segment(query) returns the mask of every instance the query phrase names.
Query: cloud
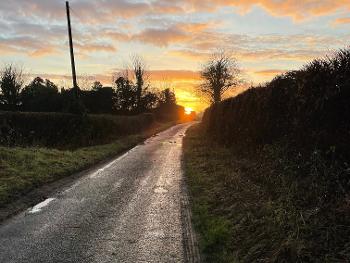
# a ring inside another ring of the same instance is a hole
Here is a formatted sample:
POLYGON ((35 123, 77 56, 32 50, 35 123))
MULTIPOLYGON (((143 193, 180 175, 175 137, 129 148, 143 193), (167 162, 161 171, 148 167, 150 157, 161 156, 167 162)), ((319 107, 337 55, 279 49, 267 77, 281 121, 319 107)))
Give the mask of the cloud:
POLYGON ((134 40, 140 41, 145 43, 149 43, 157 46, 164 47, 179 42, 183 43, 193 39, 194 34, 198 34, 205 31, 214 25, 211 23, 179 23, 171 25, 165 28, 148 28, 137 34, 132 35, 129 39, 134 40))
POLYGON ((36 39, 32 37, 21 36, 15 37, 9 37, 5 38, 0 36, 0 50, 1 50, 5 53, 21 53, 26 54, 30 56, 37 57, 43 56, 55 53, 59 52, 58 51, 55 47, 56 46, 49 44, 51 43, 46 43, 39 41, 36 39))
POLYGON ((190 40, 186 43, 186 48, 178 49, 170 49, 168 52, 169 55, 195 61, 205 61, 210 55, 214 51, 219 47, 224 47, 224 49, 233 53, 233 56, 242 61, 273 60, 284 60, 307 61, 323 55, 329 52, 329 48, 330 43, 341 45, 346 43, 346 39, 342 39, 341 41, 334 37, 325 37, 319 38, 316 36, 307 35, 303 36, 299 35, 292 35, 288 36, 280 35, 267 36, 267 35, 251 37, 252 36, 232 35, 217 34, 219 35, 214 34, 208 34, 207 37, 198 36, 190 40))
POLYGON ((171 50, 167 53, 172 56, 186 58, 184 59, 194 60, 198 61, 198 60, 202 61, 208 59, 208 58, 210 55, 210 53, 208 52, 204 52, 193 50, 187 49, 189 50, 183 49, 179 49, 181 50, 171 50))
POLYGON ((153 81, 186 81, 190 80, 191 81, 195 81, 199 80, 199 73, 198 71, 186 70, 150 70, 149 73, 153 81))
POLYGON ((124 42, 132 40, 131 39, 131 37, 127 34, 117 31, 115 31, 108 29, 106 30, 102 30, 100 31, 100 35, 107 38, 118 41, 124 41, 124 42))
POLYGON ((311 60, 317 57, 324 56, 327 52, 324 50, 314 50, 310 49, 296 50, 290 49, 292 50, 276 49, 263 49, 261 50, 242 50, 235 53, 236 57, 241 60, 255 61, 258 60, 287 60, 302 61, 306 61, 311 60))
MULTIPOLYGON (((347 0, 306 0, 302 1, 298 0, 286 0, 282 1, 270 0, 183 0, 170 1, 166 0, 142 1, 114 0, 93 1, 95 0, 72 0, 71 6, 74 18, 81 22, 95 24, 104 23, 108 21, 114 21, 118 18, 132 18, 147 15, 158 15, 175 14, 180 15, 197 12, 204 12, 211 13, 222 7, 233 7, 241 13, 247 12, 255 6, 259 6, 274 16, 285 17, 291 17, 297 21, 313 18, 313 17, 333 14, 338 11, 348 12, 350 9, 350 2, 347 0)), ((10 1, 0 1, 0 10, 9 17, 14 15, 40 19, 61 20, 65 18, 65 6, 64 1, 30 0, 14 0, 10 1)))
MULTIPOLYGON (((329 25, 337 26, 350 23, 350 17, 345 16, 350 10, 350 0, 213 0, 86 0, 70 0, 75 50, 83 69, 94 72, 91 68, 96 63, 114 63, 101 60, 118 51, 121 57, 130 55, 128 53, 148 51, 144 55, 152 60, 150 67, 180 68, 185 70, 157 70, 151 71, 153 79, 160 82, 165 78, 175 82, 177 89, 190 90, 198 79, 198 73, 194 69, 207 59, 212 52, 219 48, 223 48, 234 53, 243 66, 256 69, 248 71, 254 80, 268 78, 279 73, 278 64, 284 70, 330 52, 330 50, 346 46, 350 40, 350 34, 330 32, 331 27, 322 35, 321 29, 315 29, 313 23, 303 26, 302 21, 326 15, 335 20, 329 25), (225 8, 224 12, 243 14, 255 8, 259 8, 276 17, 288 17, 299 23, 294 30, 289 29, 285 32, 274 27, 278 32, 267 34, 269 28, 264 28, 264 34, 259 32, 243 34, 230 33, 226 26, 220 28, 220 18, 215 12, 222 13, 221 8, 225 8), (131 42, 137 42, 132 47, 141 47, 140 50, 131 50, 127 48, 131 42), (309 33, 292 35, 287 32, 311 32, 309 33), (266 71, 261 67, 266 64, 266 71)), ((36 57, 45 57, 45 63, 50 55, 64 54, 69 57, 64 0, 12 0, 10 1, 0 1, 0 50, 1 54, 10 55, 17 59, 16 55, 26 54, 29 58, 36 57)), ((111 77, 108 73, 94 76, 109 84, 111 77)), ((56 72, 66 72, 64 67, 58 67, 56 72)), ((40 69, 41 59, 36 63, 40 69)))
POLYGON ((269 77, 274 76, 276 75, 285 73, 288 70, 272 69, 266 69, 268 70, 263 70, 255 71, 254 74, 262 75, 264 77, 269 77))
POLYGON ((341 17, 343 18, 338 18, 333 21, 332 24, 334 26, 342 25, 346 24, 350 24, 350 17, 341 17))
POLYGON ((3 43, 2 44, 0 40, 0 52, 2 55, 14 53, 18 53, 20 51, 17 48, 13 47, 3 43))
POLYGON ((185 33, 186 32, 181 31, 176 28, 167 28, 165 29, 147 29, 138 34, 133 35, 131 39, 134 40, 140 41, 145 43, 149 43, 158 46, 163 47, 167 46, 172 43, 182 42, 187 40, 191 37, 185 33))
MULTIPOLYGON (((107 0, 101 1, 83 0, 77 0, 70 3, 72 17, 77 20, 82 22, 95 24, 100 21, 101 23, 113 20, 117 15, 123 17, 131 17, 140 15, 150 10, 150 5, 146 3, 121 0, 107 0)), ((10 16, 15 15, 20 15, 32 18, 40 19, 61 20, 65 19, 66 12, 65 7, 65 1, 31 0, 13 0, 11 1, 0 1, 0 10, 2 10, 10 16)))
POLYGON ((75 44, 74 44, 77 48, 77 50, 84 53, 88 52, 92 52, 96 51, 101 52, 107 52, 112 53, 117 51, 117 50, 113 45, 105 43, 106 44, 96 43, 87 43, 75 42, 75 44))
POLYGON ((299 0, 284 0, 280 1, 272 0, 200 0, 183 0, 183 5, 194 11, 202 11, 213 12, 222 7, 235 7, 243 14, 249 11, 255 6, 259 6, 274 16, 285 17, 285 16, 293 18, 295 21, 299 21, 312 18, 316 16, 330 15, 340 10, 345 11, 350 11, 350 2, 347 0, 306 0, 301 1, 299 0))
POLYGON ((50 55, 58 52, 56 48, 52 47, 42 47, 44 48, 37 49, 30 53, 28 54, 32 57, 40 57, 50 55))

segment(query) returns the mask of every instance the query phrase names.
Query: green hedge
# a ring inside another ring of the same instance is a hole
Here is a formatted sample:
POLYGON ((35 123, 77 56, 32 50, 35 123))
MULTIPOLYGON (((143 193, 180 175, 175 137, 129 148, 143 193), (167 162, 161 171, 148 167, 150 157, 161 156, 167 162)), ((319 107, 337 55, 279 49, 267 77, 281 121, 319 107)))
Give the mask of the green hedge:
POLYGON ((153 114, 143 114, 135 116, 92 115, 82 116, 72 114, 58 113, 42 113, 20 112, 0 112, 0 145, 7 146, 39 146, 59 148, 73 148, 107 143, 120 137, 126 135, 138 133, 150 126, 154 121, 153 114))
POLYGON ((297 71, 292 71, 278 76, 273 80, 265 85, 250 89, 239 95, 212 106, 206 110, 202 121, 207 130, 211 134, 219 141, 227 145, 233 145, 246 147, 266 144, 287 137, 301 148, 311 150, 316 148, 334 151, 350 157, 350 149, 348 145, 350 141, 350 102, 350 50, 341 50, 330 58, 315 60, 297 71))

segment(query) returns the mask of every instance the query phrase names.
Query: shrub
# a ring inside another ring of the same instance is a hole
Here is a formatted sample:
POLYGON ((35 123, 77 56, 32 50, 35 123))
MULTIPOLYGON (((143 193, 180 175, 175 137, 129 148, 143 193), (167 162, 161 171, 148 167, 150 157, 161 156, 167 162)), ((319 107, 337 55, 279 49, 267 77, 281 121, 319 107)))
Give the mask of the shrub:
POLYGON ((72 148, 107 143, 122 136, 137 133, 142 131, 152 124, 154 121, 152 114, 142 114, 135 116, 90 115, 85 116, 61 113, 41 113, 19 112, 0 112, 0 145, 9 146, 39 146, 59 148, 72 148))
POLYGON ((335 151, 346 156, 350 156, 348 144, 350 140, 350 119, 348 114, 350 110, 350 50, 341 50, 332 57, 328 58, 315 60, 297 71, 291 71, 278 76, 266 85, 250 89, 235 97, 213 105, 205 111, 203 122, 208 132, 218 139, 219 141, 228 145, 253 146, 269 143, 282 138, 288 136, 297 144, 303 148, 311 150, 316 148, 335 151))

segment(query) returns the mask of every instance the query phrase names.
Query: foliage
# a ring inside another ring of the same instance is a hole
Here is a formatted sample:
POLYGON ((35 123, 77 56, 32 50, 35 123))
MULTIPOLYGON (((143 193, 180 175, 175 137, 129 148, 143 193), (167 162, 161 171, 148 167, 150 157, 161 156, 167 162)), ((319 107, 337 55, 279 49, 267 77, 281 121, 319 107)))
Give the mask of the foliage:
POLYGON ((124 75, 118 77, 115 82, 116 86, 115 97, 115 108, 116 112, 124 114, 134 114, 140 112, 145 112, 149 111, 155 107, 158 101, 158 97, 156 93, 154 93, 142 88, 140 94, 139 91, 140 91, 138 85, 140 84, 135 84, 129 79, 127 74, 122 74, 124 75))
MULTIPOLYGON (((84 115, 88 113, 93 114, 109 114, 134 115, 146 112, 150 112, 158 106, 159 96, 158 92, 151 90, 145 63, 141 57, 135 56, 132 62, 133 64, 132 79, 129 79, 130 71, 127 69, 117 74, 114 87, 104 87, 101 82, 96 81, 92 84, 91 89, 86 89, 82 90, 78 88, 67 89, 63 88, 59 91, 57 86, 49 80, 38 77, 35 78, 22 90, 23 83, 22 72, 11 65, 4 68, 0 75, 1 80, 0 85, 1 90, 0 97, 0 110, 14 111, 15 110, 31 112, 63 112, 84 115)), ((176 94, 171 93, 174 99, 176 94)))
POLYGON ((348 143, 350 139, 350 119, 348 115, 350 111, 350 106, 348 102, 350 98, 350 50, 341 50, 334 57, 316 60, 310 63, 300 70, 288 72, 277 77, 269 83, 263 86, 252 88, 233 98, 228 99, 207 109, 203 118, 207 131, 225 144, 246 147, 265 144, 287 136, 303 149, 311 151, 315 148, 334 151, 338 154, 350 157, 348 143))
POLYGON ((131 112, 133 112, 136 107, 136 94, 135 92, 133 83, 125 76, 119 76, 115 82, 116 86, 116 102, 115 107, 118 112, 125 114, 131 112))
POLYGON ((45 82, 41 77, 36 77, 33 81, 22 90, 21 93, 22 108, 24 111, 41 112, 54 112, 59 111, 62 107, 62 100, 59 94, 58 87, 53 83, 49 80, 46 79, 45 82))
POLYGON ((62 100, 62 107, 61 111, 67 113, 69 113, 83 116, 86 115, 86 114, 89 109, 86 108, 81 98, 81 93, 82 91, 78 88, 80 87, 74 87, 76 88, 66 89, 62 88, 60 93, 62 100))
POLYGON ((90 113, 99 114, 106 114, 111 113, 114 111, 115 103, 115 92, 113 88, 111 87, 103 87, 103 86, 100 82, 96 81, 93 85, 91 89, 92 90, 83 90, 79 93, 81 93, 81 99, 83 103, 90 113))
POLYGON ((226 91, 238 85, 240 81, 239 78, 240 71, 236 62, 230 55, 224 52, 218 52, 220 53, 213 54, 211 58, 205 63, 201 72, 200 73, 202 79, 202 83, 197 87, 200 93, 209 98, 212 103, 216 103, 221 101, 222 97, 226 91))
POLYGON ((350 140, 350 119, 348 115, 350 111, 350 50, 341 50, 333 56, 315 60, 296 71, 291 71, 278 76, 265 85, 250 89, 235 97, 216 104, 207 109, 203 118, 203 135, 202 144, 210 150, 211 156, 196 156, 204 163, 195 176, 208 174, 212 179, 210 186, 219 190, 212 194, 213 202, 209 209, 216 209, 213 213, 223 215, 232 223, 231 233, 233 237, 227 246, 240 262, 345 262, 350 258, 349 235, 349 201, 350 183, 348 161, 350 154, 348 145, 350 140), (210 137, 214 142, 208 143, 210 137))
POLYGON ((176 98, 175 93, 168 88, 167 88, 160 92, 158 103, 158 106, 154 111, 156 118, 163 121, 182 120, 184 115, 184 107, 180 106, 176 104, 176 98))
POLYGON ((138 133, 151 125, 154 121, 153 114, 143 114, 135 116, 90 115, 84 116, 72 114, 58 113, 33 113, 11 112, 0 112, 0 144, 6 146, 40 146, 60 148, 74 148, 106 143, 126 135, 138 133))
POLYGON ((168 88, 167 88, 162 91, 161 92, 159 96, 159 104, 172 105, 176 104, 176 98, 175 93, 168 88))
POLYGON ((135 55, 132 62, 133 66, 133 71, 135 82, 136 108, 139 113, 142 109, 142 101, 141 103, 143 93, 147 91, 148 87, 148 85, 146 84, 148 76, 147 77, 146 69, 146 65, 142 57, 135 55))
POLYGON ((12 65, 9 65, 4 68, 0 74, 0 86, 1 90, 0 99, 0 105, 2 109, 9 110, 18 110, 20 103, 20 92, 24 82, 23 80, 22 71, 12 65))

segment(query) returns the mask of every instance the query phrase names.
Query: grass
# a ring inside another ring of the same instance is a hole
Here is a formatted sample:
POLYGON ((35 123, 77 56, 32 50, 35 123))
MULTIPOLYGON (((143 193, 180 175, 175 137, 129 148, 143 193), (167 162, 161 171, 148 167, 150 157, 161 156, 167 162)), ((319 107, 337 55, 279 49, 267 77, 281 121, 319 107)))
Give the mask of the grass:
POLYGON ((316 151, 310 156, 304 156, 290 149, 286 143, 279 142, 248 153, 243 151, 238 153, 231 148, 226 148, 217 144, 209 139, 199 125, 189 129, 184 140, 184 168, 191 198, 194 225, 199 237, 200 250, 206 262, 346 262, 350 257, 350 217, 349 213, 350 205, 348 192, 342 190, 341 181, 348 176, 348 168, 344 169, 343 165, 328 162, 316 151))
POLYGON ((27 193, 35 188, 54 181, 85 169, 103 160, 116 155, 131 148, 153 134, 172 126, 175 123, 167 123, 163 124, 155 124, 149 129, 141 134, 126 136, 113 142, 113 143, 88 147, 79 148, 75 150, 62 150, 34 147, 0 147, 0 207, 14 200, 20 196, 27 193))

